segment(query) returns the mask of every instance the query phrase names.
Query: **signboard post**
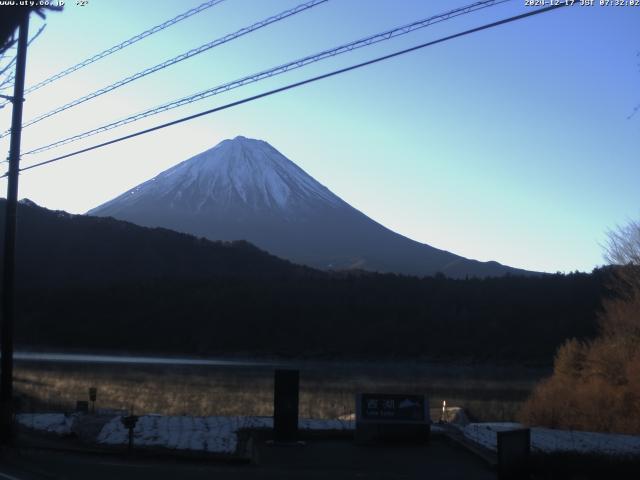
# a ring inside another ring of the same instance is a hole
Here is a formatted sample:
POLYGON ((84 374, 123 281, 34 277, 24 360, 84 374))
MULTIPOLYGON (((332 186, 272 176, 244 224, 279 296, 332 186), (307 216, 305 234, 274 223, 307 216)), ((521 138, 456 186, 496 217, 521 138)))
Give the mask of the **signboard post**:
POLYGON ((125 428, 128 429, 128 450, 129 454, 133 454, 134 438, 134 429, 136 425, 139 417, 132 414, 125 417, 122 417, 121 420, 125 428))
POLYGON ((274 395, 274 438, 275 442, 295 442, 297 438, 298 428, 299 386, 299 370, 275 370, 274 395))
POLYGON ((356 395, 356 442, 365 443, 388 440, 428 442, 430 435, 430 423, 429 404, 424 395, 402 394, 378 394, 365 393, 356 395))
POLYGON ((95 413, 95 404, 97 396, 97 389, 96 387, 93 387, 89 388, 89 398, 92 404, 92 413, 95 413))

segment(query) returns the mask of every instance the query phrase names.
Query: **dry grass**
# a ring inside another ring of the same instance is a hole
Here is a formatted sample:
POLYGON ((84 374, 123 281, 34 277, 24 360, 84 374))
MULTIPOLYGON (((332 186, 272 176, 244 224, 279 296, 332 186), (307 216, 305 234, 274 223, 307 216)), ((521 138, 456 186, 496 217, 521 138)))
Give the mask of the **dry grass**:
MULTIPOLYGON (((154 367, 134 365, 95 365, 22 363, 16 366, 16 393, 22 397, 22 411, 73 411, 77 400, 87 400, 89 387, 98 387, 97 408, 130 410, 131 406, 137 414, 152 413, 171 415, 272 415, 273 391, 273 372, 269 369, 226 367, 154 367)), ((354 412, 354 394, 364 392, 390 392, 423 393, 429 396, 435 420, 444 399, 450 407, 454 405, 466 407, 473 418, 480 420, 513 420, 516 412, 533 387, 536 377, 520 378, 512 376, 506 379, 498 372, 493 379, 487 372, 477 377, 471 372, 443 368, 436 371, 413 369, 397 370, 385 368, 314 368, 301 370, 300 401, 300 416, 314 418, 338 418, 354 412)))

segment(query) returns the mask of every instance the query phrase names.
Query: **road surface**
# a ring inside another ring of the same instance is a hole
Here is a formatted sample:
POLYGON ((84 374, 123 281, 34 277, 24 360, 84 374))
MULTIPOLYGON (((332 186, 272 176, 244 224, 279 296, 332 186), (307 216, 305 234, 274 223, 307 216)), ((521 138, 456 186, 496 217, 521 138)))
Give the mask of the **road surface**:
POLYGON ((305 446, 269 446, 264 439, 255 439, 252 463, 226 463, 203 460, 190 460, 162 457, 130 458, 119 455, 90 454, 28 449, 3 451, 0 458, 0 480, 85 480, 174 479, 189 480, 218 478, 235 480, 268 479, 280 480, 295 479, 409 479, 452 480, 462 478, 472 480, 496 479, 496 475, 480 460, 472 454, 441 439, 433 440, 429 446, 356 446, 349 440, 337 440, 309 441, 305 446))

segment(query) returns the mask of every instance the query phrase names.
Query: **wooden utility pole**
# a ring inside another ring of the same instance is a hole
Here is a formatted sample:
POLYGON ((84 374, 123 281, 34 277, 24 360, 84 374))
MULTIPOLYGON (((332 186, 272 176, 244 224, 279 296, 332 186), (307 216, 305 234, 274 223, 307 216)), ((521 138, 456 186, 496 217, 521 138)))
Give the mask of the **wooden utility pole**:
POLYGON ((2 287, 2 321, 0 329, 0 350, 1 354, 0 367, 0 442, 5 444, 11 442, 13 435, 13 339, 15 304, 15 262, 16 230, 18 187, 24 89, 29 18, 27 11, 20 23, 16 64, 15 82, 14 87, 10 144, 8 180, 5 222, 2 287))

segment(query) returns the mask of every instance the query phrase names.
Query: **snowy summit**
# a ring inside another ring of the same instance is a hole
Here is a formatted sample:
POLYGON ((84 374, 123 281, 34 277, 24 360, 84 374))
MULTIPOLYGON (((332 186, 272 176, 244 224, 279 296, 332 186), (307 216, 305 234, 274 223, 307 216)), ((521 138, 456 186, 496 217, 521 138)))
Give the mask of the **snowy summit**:
POLYGON ((477 262, 411 240, 387 229, 352 207, 314 179, 265 141, 238 136, 221 142, 214 147, 174 166, 129 191, 90 211, 88 215, 109 216, 150 227, 163 227, 215 240, 246 240, 269 252, 292 261, 324 269, 359 269, 420 275, 428 275, 441 272, 453 277, 463 277, 467 275, 488 276, 522 272, 493 262, 477 262))
POLYGON ((341 200, 266 142, 239 136, 231 140, 225 140, 214 147, 187 160, 162 173, 101 207, 107 208, 110 204, 134 206, 147 196, 160 197, 171 197, 173 208, 184 208, 192 212, 197 212, 207 208, 228 205, 243 204, 252 209, 259 210, 278 208, 283 210, 300 208, 309 203, 339 204, 341 200))

